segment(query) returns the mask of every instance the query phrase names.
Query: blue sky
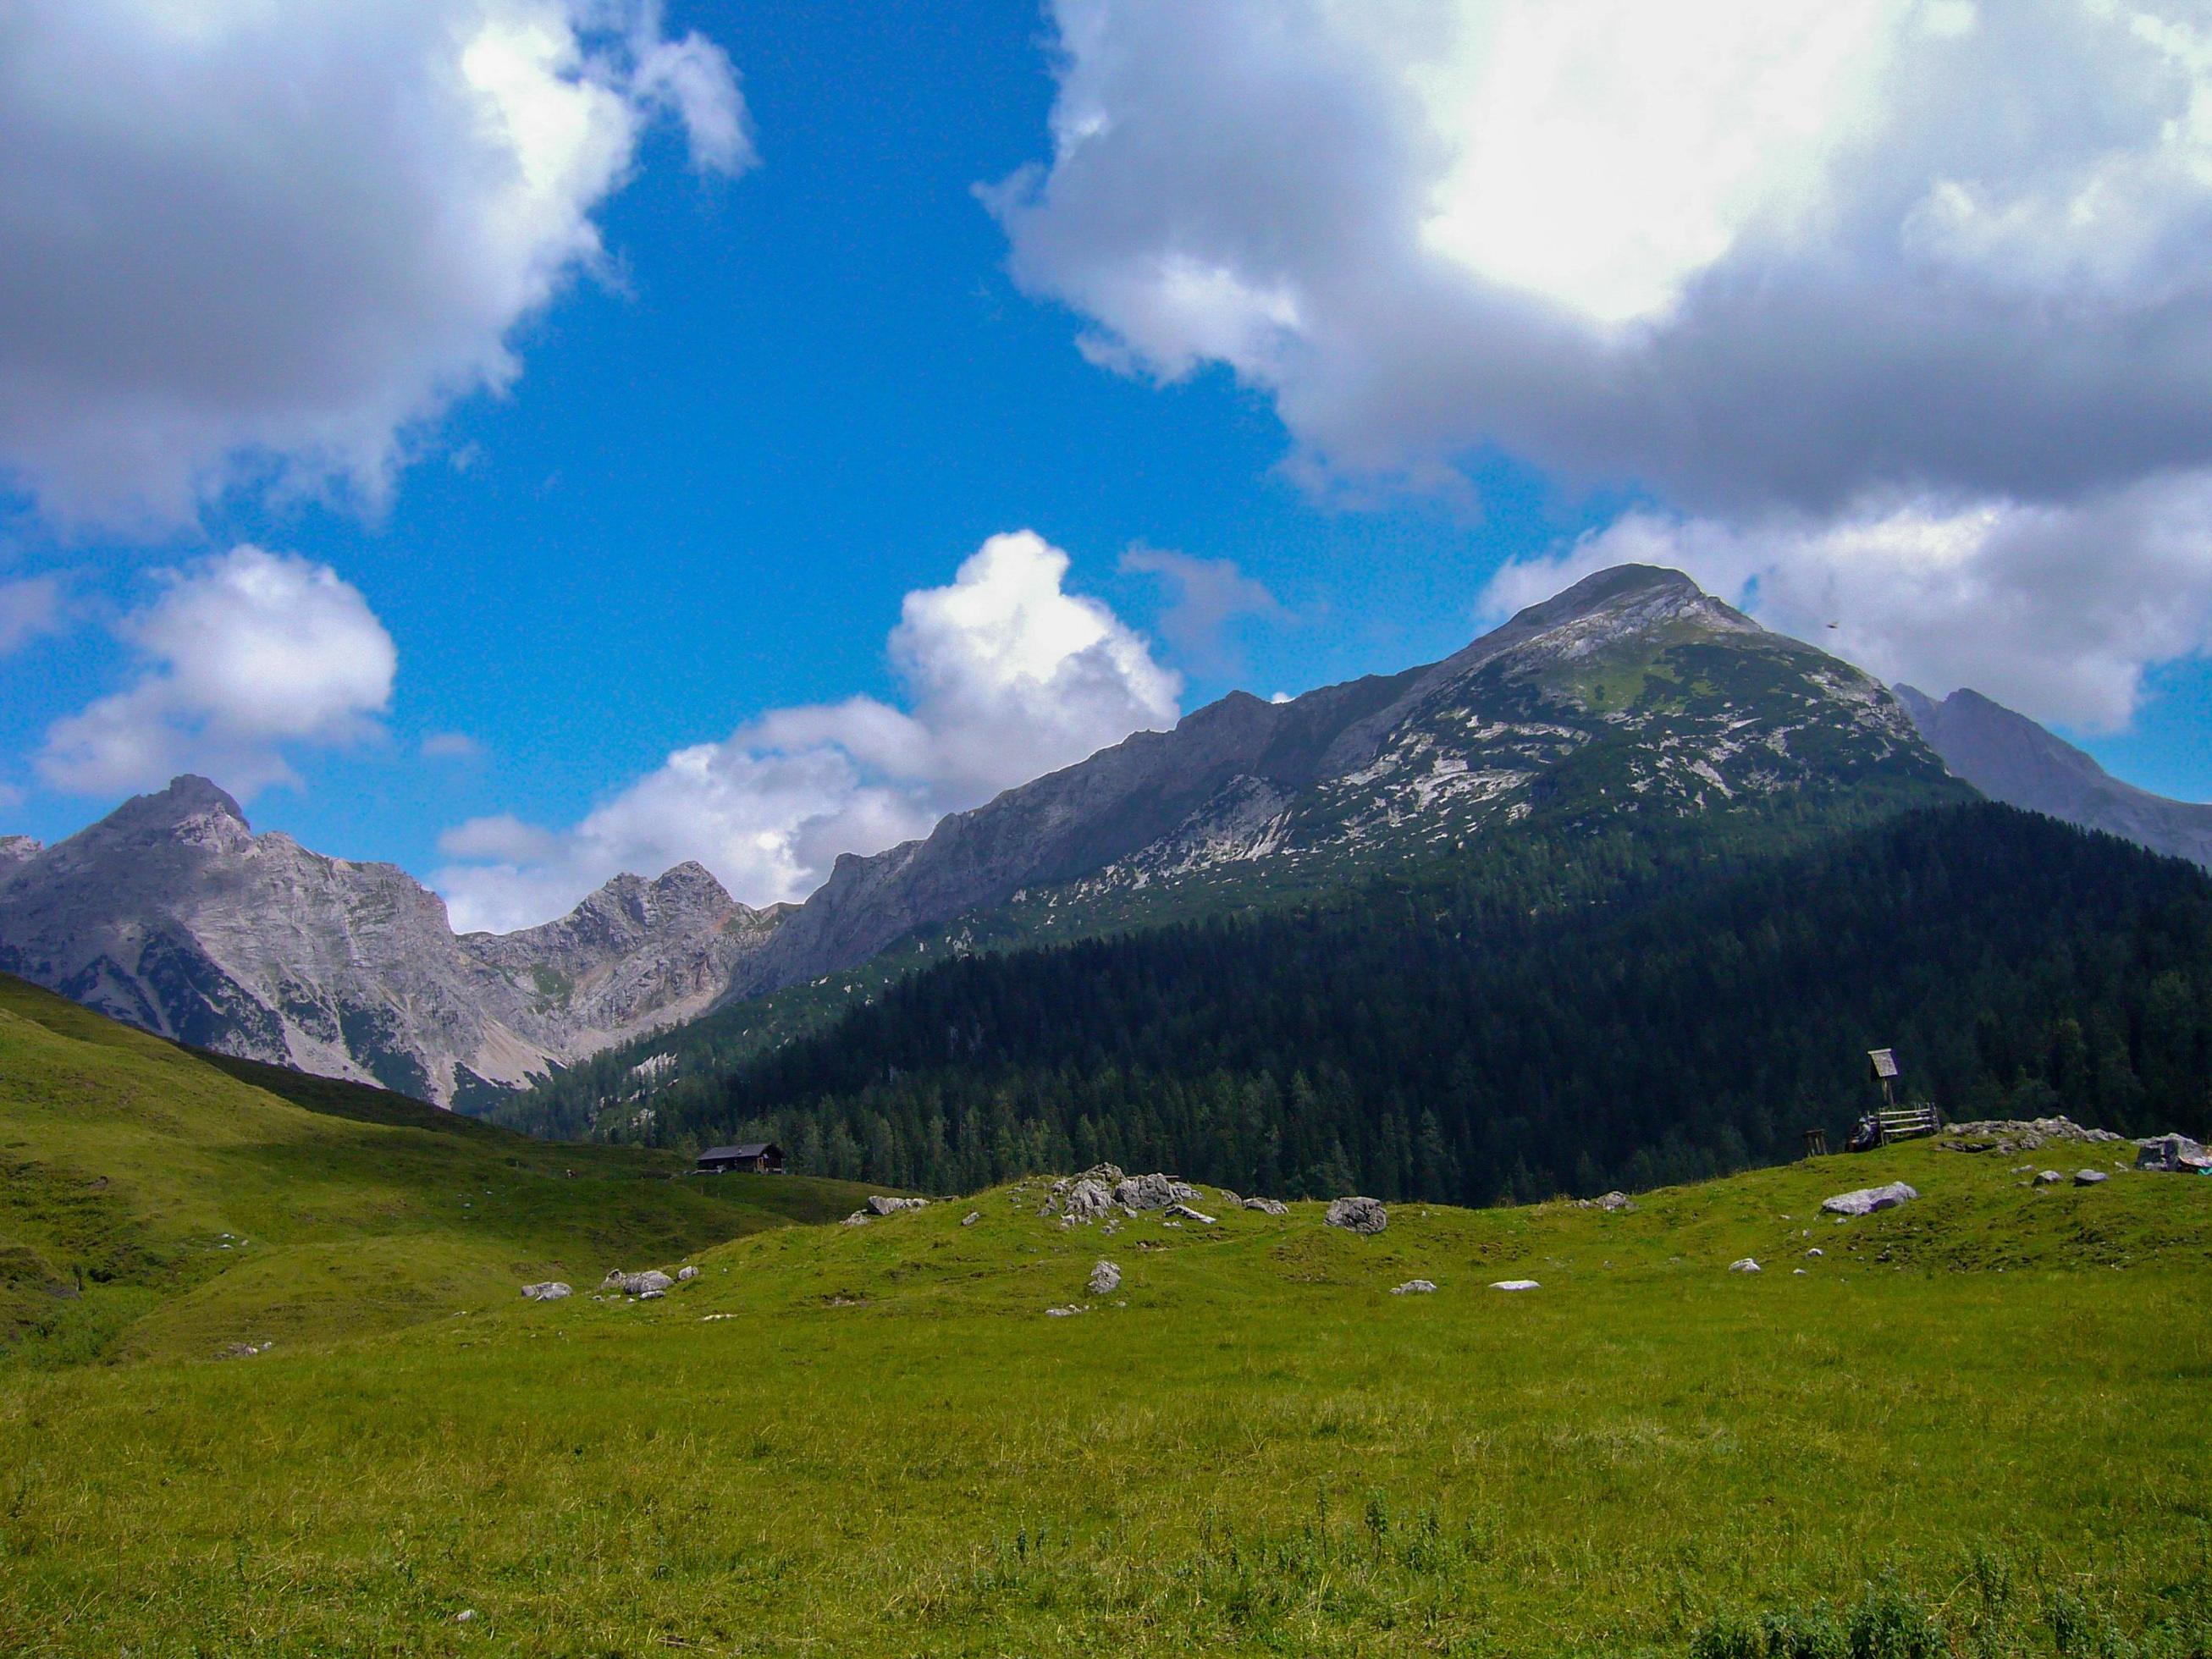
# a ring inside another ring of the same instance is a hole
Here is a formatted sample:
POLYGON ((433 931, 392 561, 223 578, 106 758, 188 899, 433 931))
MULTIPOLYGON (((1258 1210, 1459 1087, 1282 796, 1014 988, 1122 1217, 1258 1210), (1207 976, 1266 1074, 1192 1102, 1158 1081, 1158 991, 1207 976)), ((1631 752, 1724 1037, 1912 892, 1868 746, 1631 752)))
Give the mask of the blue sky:
MULTIPOLYGON (((1527 400, 1468 428, 1438 419, 1401 443, 1384 399, 1359 411, 1330 352, 1391 307, 1374 296, 1322 346, 1333 273, 1320 252, 1281 255, 1285 307, 1233 296, 1291 342, 1265 343, 1114 281, 1172 243, 1236 266, 1237 198, 1277 177, 1232 124, 1168 134, 1192 165, 1153 179, 1140 155, 1034 174, 1020 208, 994 211, 976 191, 1054 161, 1054 118, 1093 99, 1128 131, 1166 97, 1056 44, 1055 21, 1028 3, 736 5, 698 3, 637 20, 656 42, 700 37, 735 67, 758 165, 701 166, 694 110, 655 115, 645 33, 618 46, 642 119, 630 166, 585 202, 607 258, 567 264, 553 294, 492 331, 517 370, 503 390, 462 389, 405 419, 386 500, 343 473, 276 479, 265 458, 229 467, 179 511, 110 510, 94 460, 7 450, 18 481, 0 537, 0 581, 54 583, 0 665, 0 824, 51 840, 119 799, 127 768, 56 769, 52 727, 160 671, 152 607, 240 543, 292 556, 352 589, 397 650, 385 707, 368 690, 325 720, 252 739, 250 817, 327 852, 393 860, 428 878, 473 861, 532 878, 481 890, 477 915, 514 921, 581 889, 609 849, 684 850, 665 825, 585 856, 559 839, 687 745, 717 743, 768 714, 865 696, 907 709, 921 696, 886 652, 908 593, 940 588, 995 533, 1029 530, 1070 557, 1065 587, 1097 601, 1149 655, 1127 695, 1142 708, 1157 666, 1185 710, 1233 686, 1288 692, 1444 654, 1478 631, 1488 581, 1510 562, 1528 591, 1618 551, 1678 550, 1710 586, 1758 595, 1784 585, 1747 546, 1787 544, 1815 586, 1761 612, 1782 627, 1849 604, 1877 670, 1984 688, 2074 729, 2116 771, 2170 793, 2212 796, 2203 742, 2212 694, 2196 635, 2129 653, 2090 639, 2074 678, 2003 675, 2072 647, 2027 623, 2014 657, 1944 647, 1977 627, 1903 578, 1928 615, 1886 634, 1880 559, 1838 576, 1838 526, 1878 525, 1899 541, 1955 528, 1984 498, 2045 510, 1940 431, 1926 436, 1911 477, 1955 467, 1929 497, 1856 506, 1863 480, 1744 494, 1759 459, 1700 465, 1572 439, 1571 415, 1524 415, 1527 400), (1233 563, 1250 583, 1220 628, 1172 608, 1175 582, 1122 563, 1132 547, 1233 563), (1210 144, 1252 171, 1163 230, 1093 198, 1170 199, 1206 167, 1210 144), (2119 659, 2143 689, 2119 720, 2106 687, 2119 659)), ((921 777, 890 768, 897 824, 1011 780, 952 762, 921 777)), ((2066 513, 2171 471, 2130 460, 2067 486, 2066 513)), ((246 752, 194 738, 191 711, 148 767, 246 752)), ((1472 405, 1503 369, 1413 392, 1409 406, 1472 405)), ((1124 56, 1140 65, 1170 14, 1133 5, 1124 56)), ((840 757, 867 787, 885 770, 855 738, 832 733, 840 757)), ((2099 582, 2087 520, 2075 576, 2099 582)), ((1294 153, 1279 177, 1314 174, 1294 153)))

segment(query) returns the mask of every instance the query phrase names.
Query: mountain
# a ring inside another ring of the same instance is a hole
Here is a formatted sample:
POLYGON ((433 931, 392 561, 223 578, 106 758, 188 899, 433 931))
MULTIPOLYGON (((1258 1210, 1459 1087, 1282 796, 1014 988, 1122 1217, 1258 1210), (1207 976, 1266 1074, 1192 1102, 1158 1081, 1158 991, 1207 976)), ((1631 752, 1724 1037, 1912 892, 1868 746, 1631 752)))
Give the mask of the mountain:
POLYGON ((196 1046, 330 1076, 371 1081, 441 1103, 509 1087, 646 1029, 704 1012, 775 927, 781 912, 758 913, 734 902, 702 866, 684 864, 652 882, 621 875, 559 921, 511 935, 453 934, 442 901, 394 866, 324 857, 280 833, 254 835, 234 799, 204 778, 184 776, 160 793, 132 798, 104 820, 47 849, 16 838, 0 859, 0 967, 122 1020, 196 1046))
POLYGON ((2212 870, 2212 806, 2168 799, 2113 778, 2090 756, 2028 719, 1971 690, 1959 690, 1939 703, 1911 686, 1899 685, 1895 694, 1919 731, 1954 774, 1996 800, 2048 814, 2080 827, 2104 831, 2212 870))
POLYGON ((1436 664, 1316 690, 1279 704, 1237 692, 1189 715, 1170 732, 1140 732, 1090 758, 945 819, 929 836, 869 858, 849 856, 743 969, 732 994, 756 995, 860 963, 915 930, 1010 903, 1110 907, 1120 920, 1141 920, 1168 891, 1260 881, 1311 888, 1410 857, 1431 856, 1525 820, 1563 821, 1628 813, 1724 818, 1854 797, 1945 791, 1941 766, 1880 683, 1809 645, 1765 631, 1674 570, 1626 565, 1592 575, 1436 664))
MULTIPOLYGON (((753 1055, 819 1030, 913 972, 948 957, 1301 907, 1380 914, 1385 931, 1407 925, 1405 883, 1445 871, 1460 915, 1571 911, 1617 899, 1620 884, 1774 852, 1881 821, 1906 808, 1970 801, 1882 685, 1809 645, 1768 632, 1673 571, 1631 565, 1595 574, 1433 665, 1318 690, 1279 704, 1237 694, 942 822, 930 837, 870 858, 852 858, 742 966, 732 1001, 699 1021, 616 1049, 496 1108, 499 1121, 548 1133, 670 1137, 748 1115, 725 1081, 753 1055)), ((1363 990, 1346 981, 1318 1006, 1338 1018, 1363 990)))

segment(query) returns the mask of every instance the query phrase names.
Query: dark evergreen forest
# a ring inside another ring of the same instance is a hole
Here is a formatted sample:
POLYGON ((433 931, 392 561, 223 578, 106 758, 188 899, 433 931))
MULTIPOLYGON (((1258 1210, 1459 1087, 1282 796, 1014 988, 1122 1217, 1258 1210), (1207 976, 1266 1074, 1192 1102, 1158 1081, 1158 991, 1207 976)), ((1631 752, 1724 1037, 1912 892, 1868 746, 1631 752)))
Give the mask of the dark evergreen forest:
POLYGON ((1808 1126, 1838 1137, 1871 1102, 1863 1050, 1894 1045, 1912 1092, 1955 1118, 2054 1114, 2134 1133, 2212 1128, 2212 879, 2192 867, 2009 808, 1982 805, 1918 811, 1780 856, 1717 855, 1711 844, 1618 836, 1588 843, 1545 882, 1474 868, 1374 883, 1342 900, 1288 914, 1199 921, 1073 945, 974 957, 919 972, 825 1029, 657 1097, 656 1139, 679 1146, 765 1134, 784 1143, 798 1168, 943 1193, 1103 1158, 1279 1196, 1371 1194, 1480 1203, 1664 1184, 1796 1156, 1808 1126))

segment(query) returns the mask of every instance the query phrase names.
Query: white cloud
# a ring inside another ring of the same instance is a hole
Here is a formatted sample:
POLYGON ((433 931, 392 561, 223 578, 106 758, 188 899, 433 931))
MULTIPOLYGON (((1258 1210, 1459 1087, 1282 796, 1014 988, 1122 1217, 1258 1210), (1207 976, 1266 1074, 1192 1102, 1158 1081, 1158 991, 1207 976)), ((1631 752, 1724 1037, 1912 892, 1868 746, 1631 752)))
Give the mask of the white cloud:
POLYGON ((506 930, 550 918, 620 870, 654 873, 687 858, 702 861, 740 898, 756 904, 805 897, 842 852, 869 853, 927 833, 943 812, 976 805, 1002 789, 1081 759, 1136 730, 1173 723, 1182 684, 1103 604, 1065 591, 1068 556, 1027 531, 993 537, 962 565, 951 586, 909 592, 888 643, 890 658, 908 693, 902 708, 868 697, 772 711, 720 742, 684 748, 569 830, 556 833, 507 817, 472 820, 447 833, 441 848, 453 862, 435 878, 459 927, 506 930))
POLYGON ((240 797, 292 776, 285 750, 296 745, 331 746, 356 742, 377 730, 375 717, 388 706, 397 660, 395 645, 360 592, 329 568, 292 556, 242 545, 164 576, 165 589, 152 603, 123 618, 117 631, 144 659, 133 684, 52 725, 36 765, 48 784, 92 794, 157 785, 181 769, 209 773, 240 797))
POLYGON ((34 637, 53 629, 58 624, 62 594, 60 582, 52 576, 37 576, 0 583, 0 656, 9 655, 34 637))
POLYGON ((1627 562, 1675 566, 1777 629, 1814 641, 1892 683, 1906 682, 1939 696, 1966 684, 2039 719, 2094 731, 2123 727, 2136 710, 2148 665, 2212 650, 2212 472, 2161 477, 2067 505, 1878 501, 1829 518, 1783 513, 1741 525, 1647 511, 1632 513, 1552 557, 1508 564, 1486 590, 1486 610, 1498 615, 1546 597, 1590 571, 1627 562))
POLYGON ((700 35, 665 36, 657 0, 328 0, 303 7, 258 0, 17 0, 0 17, 0 472, 64 521, 175 522, 210 495, 240 484, 344 483, 374 501, 408 451, 410 430, 457 398, 516 379, 512 331, 603 253, 594 213, 632 171, 643 131, 664 111, 684 124, 696 167, 732 173, 753 161, 744 108, 726 58, 700 35))
POLYGON ((1170 378, 1216 362, 1270 392, 1305 459, 1342 474, 1428 477, 1489 446, 1582 478, 1638 483, 1697 511, 1841 507, 1877 488, 2052 501, 2212 457, 2212 23, 2181 0, 1055 0, 1060 50, 1052 160, 994 191, 1019 282, 1090 318, 1089 356, 1170 378))

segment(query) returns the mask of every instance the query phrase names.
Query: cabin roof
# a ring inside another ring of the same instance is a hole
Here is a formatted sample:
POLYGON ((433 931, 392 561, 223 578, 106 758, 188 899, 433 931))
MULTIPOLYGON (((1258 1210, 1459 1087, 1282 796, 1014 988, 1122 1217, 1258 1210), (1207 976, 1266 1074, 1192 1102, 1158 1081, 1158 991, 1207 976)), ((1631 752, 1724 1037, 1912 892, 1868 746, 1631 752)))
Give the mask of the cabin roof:
POLYGON ((773 1143, 748 1143, 741 1145, 719 1146, 708 1149, 699 1154, 700 1161, 754 1158, 781 1150, 773 1143))

